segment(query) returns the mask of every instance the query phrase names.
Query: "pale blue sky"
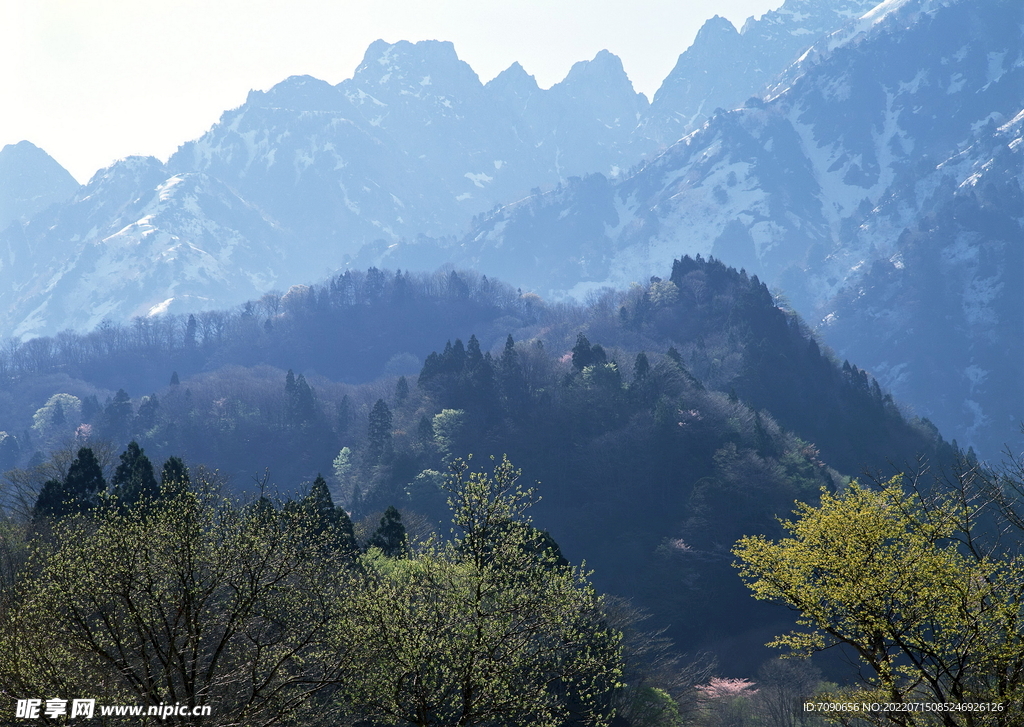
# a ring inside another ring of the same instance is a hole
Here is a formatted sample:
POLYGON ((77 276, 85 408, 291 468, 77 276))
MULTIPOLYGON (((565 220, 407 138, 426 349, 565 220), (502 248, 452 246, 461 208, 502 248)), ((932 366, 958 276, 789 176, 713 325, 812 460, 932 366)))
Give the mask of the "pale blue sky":
POLYGON ((351 76, 368 45, 379 37, 388 41, 434 39, 453 41, 457 52, 485 82, 516 60, 546 88, 562 79, 574 61, 591 59, 602 48, 619 55, 636 89, 651 97, 706 18, 718 13, 740 27, 746 18, 780 6, 781 0, 541 0, 385 0, 376 2, 335 0, 0 0, 0 145, 28 139, 51 154, 82 182, 115 159, 134 154, 150 154, 165 159, 178 145, 203 133, 225 109, 241 105, 250 89, 265 89, 293 74, 308 74, 336 83, 351 76))

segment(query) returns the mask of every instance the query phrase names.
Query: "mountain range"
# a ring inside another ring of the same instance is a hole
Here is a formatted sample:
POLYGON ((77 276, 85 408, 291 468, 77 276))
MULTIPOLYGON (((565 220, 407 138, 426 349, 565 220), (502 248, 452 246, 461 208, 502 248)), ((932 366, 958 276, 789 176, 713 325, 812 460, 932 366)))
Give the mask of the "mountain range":
MULTIPOLYGON (((761 98, 751 98, 742 108, 720 113, 624 179, 592 175, 492 212, 454 246, 439 245, 447 258, 485 270, 513 270, 509 277, 548 295, 568 291, 576 297, 646 279, 659 262, 681 252, 713 256, 764 278, 810 321, 838 354, 869 368, 894 395, 953 435, 995 457, 1004 446, 1019 447, 1020 412, 1024 404, 1020 359, 1024 338, 1024 301, 1016 279, 1022 266, 1024 177, 1021 150, 1024 98, 1024 9, 1014 3, 910 2, 885 3, 812 46, 761 98)), ((394 249, 392 266, 401 264, 400 248, 394 249)))
POLYGON ((709 20, 651 101, 634 91, 618 59, 607 51, 574 66, 562 82, 544 91, 517 63, 484 85, 446 42, 373 43, 352 78, 335 85, 299 76, 257 93, 167 160, 131 158, 102 171, 68 198, 35 213, 17 213, 0 237, 0 328, 6 335, 30 336, 94 327, 103 320, 223 307, 359 264, 421 269, 448 263, 468 265, 547 296, 576 296, 646 280, 680 254, 713 256, 761 277, 818 327, 824 341, 870 370, 897 396, 952 435, 990 455, 1012 439, 1023 400, 1019 367, 1023 302, 1012 275, 1020 270, 1022 171, 1020 146, 1024 89, 1024 7, 1010 0, 981 3, 947 0, 792 1, 737 30, 719 17, 709 20))

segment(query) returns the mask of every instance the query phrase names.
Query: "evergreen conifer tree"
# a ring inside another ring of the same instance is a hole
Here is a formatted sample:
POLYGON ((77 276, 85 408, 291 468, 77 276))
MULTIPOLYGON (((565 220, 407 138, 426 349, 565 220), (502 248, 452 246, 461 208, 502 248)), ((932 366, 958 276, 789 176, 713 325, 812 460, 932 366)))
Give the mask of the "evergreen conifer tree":
POLYGON ((508 334, 503 352, 497 363, 497 377, 502 399, 506 412, 513 414, 521 411, 527 396, 527 388, 523 369, 511 334, 508 334))
POLYGON ((136 416, 136 430, 140 432, 145 432, 150 430, 157 424, 157 415, 160 405, 156 394, 154 393, 148 397, 144 397, 139 406, 136 416))
POLYGON ((343 436, 347 435, 351 419, 351 402, 348 395, 344 395, 337 406, 337 411, 338 433, 343 436))
POLYGON ((122 441, 127 437, 129 425, 131 421, 132 411, 131 399, 124 389, 119 389, 113 398, 104 409, 100 421, 100 435, 115 441, 122 441))
POLYGON ((395 391, 395 398, 396 404, 400 404, 408 398, 410 391, 407 378, 403 375, 397 380, 395 391))
POLYGON ((54 428, 65 426, 67 422, 63 406, 61 402, 58 399, 54 404, 52 420, 51 423, 54 428))
POLYGON ((445 357, 446 361, 446 370, 457 375, 464 369, 466 361, 467 353, 463 342, 457 338, 451 347, 450 352, 446 351, 445 357))
POLYGON ((96 395, 90 395, 82 398, 82 407, 81 416, 83 421, 88 422, 92 420, 96 415, 102 411, 102 407, 100 405, 96 395))
POLYGON ((92 449, 87 447, 79 448, 76 459, 71 463, 65 481, 51 480, 44 484, 34 508, 34 519, 52 518, 59 519, 70 515, 84 513, 98 505, 100 493, 106 489, 106 482, 99 464, 92 449))
POLYGON ((295 380, 294 390, 291 397, 290 406, 290 412, 292 419, 295 423, 305 425, 312 424, 316 417, 316 407, 314 394, 302 373, 295 380))
POLYGON ((304 512, 311 520, 311 529, 316 535, 324 537, 331 550, 353 558, 357 550, 352 522, 344 508, 335 507, 325 479, 318 473, 309 494, 304 501, 304 512))
POLYGON ((585 367, 594 363, 590 343, 586 336, 581 332, 578 334, 576 343, 572 350, 572 365, 577 371, 581 371, 585 367))
POLYGON ((392 439, 392 415, 390 410, 383 399, 378 399, 368 417, 367 446, 367 452, 371 463, 376 464, 390 447, 392 439))
POLYGON ((644 352, 639 352, 636 357, 634 365, 634 381, 639 382, 644 380, 650 372, 650 366, 648 358, 644 352))
POLYGON ((368 542, 368 547, 378 547, 387 557, 406 557, 409 553, 409 549, 407 533, 399 512, 394 506, 389 506, 382 517, 378 526, 368 542))
POLYGON ((0 471, 5 471, 16 466, 20 453, 20 446, 16 437, 6 432, 0 432, 0 471))
POLYGON ((120 463, 116 469, 112 482, 114 493, 122 507, 132 507, 141 501, 156 498, 159 492, 152 464, 136 441, 132 441, 120 456, 120 463))
POLYGON ((187 321, 184 341, 186 348, 192 348, 196 342, 197 322, 194 314, 190 314, 187 321))
POLYGON ((162 492, 175 493, 184 492, 188 490, 191 484, 189 472, 182 459, 176 456, 172 456, 167 459, 162 467, 161 480, 160 484, 162 492))
POLYGON ((33 519, 39 521, 48 518, 58 519, 69 513, 70 507, 65 502, 64 483, 59 480, 52 479, 45 482, 40 491, 34 506, 33 519))

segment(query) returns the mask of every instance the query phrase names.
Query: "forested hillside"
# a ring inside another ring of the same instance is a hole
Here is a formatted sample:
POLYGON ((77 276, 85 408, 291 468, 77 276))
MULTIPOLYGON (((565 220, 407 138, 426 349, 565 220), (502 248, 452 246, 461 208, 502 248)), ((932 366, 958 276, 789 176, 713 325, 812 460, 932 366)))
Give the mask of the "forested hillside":
POLYGON ((908 422, 880 387, 857 367, 830 359, 794 313, 781 310, 758 279, 698 257, 678 260, 666 278, 598 297, 588 306, 552 306, 480 275, 454 271, 421 277, 372 269, 262 299, 232 312, 139 320, 136 326, 31 341, 3 352, 6 462, 9 500, 26 504, 55 471, 48 452, 64 452, 64 466, 78 445, 105 442, 112 453, 134 439, 154 458, 178 456, 229 475, 235 492, 270 488, 293 493, 322 473, 340 504, 357 520, 394 505, 428 530, 445 519, 445 499, 438 486, 453 457, 507 455, 540 483, 536 523, 552 535, 572 562, 587 561, 601 590, 631 598, 648 609, 683 650, 712 649, 727 669, 752 671, 767 655, 759 649, 766 620, 788 619, 783 611, 762 610, 748 598, 730 567, 729 548, 741 535, 777 533, 776 517, 863 472, 891 474, 896 467, 918 467, 918 457, 947 464, 955 453, 926 422, 908 422))

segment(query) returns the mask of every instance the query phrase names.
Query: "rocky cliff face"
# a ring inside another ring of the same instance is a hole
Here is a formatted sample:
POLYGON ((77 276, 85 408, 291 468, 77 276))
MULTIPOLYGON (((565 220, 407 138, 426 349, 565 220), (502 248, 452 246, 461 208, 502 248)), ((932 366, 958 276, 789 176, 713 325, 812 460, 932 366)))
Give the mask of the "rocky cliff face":
POLYGON ((812 47, 762 99, 753 99, 743 108, 718 114, 630 177, 610 184, 594 180, 503 208, 481 222, 460 247, 467 260, 512 265, 511 258, 529 259, 531 239, 542 247, 553 224, 574 270, 551 275, 541 253, 535 265, 520 265, 521 279, 550 295, 564 289, 580 297, 589 290, 641 280, 680 253, 712 255, 770 281, 804 316, 822 322, 825 338, 860 365, 873 364, 884 384, 946 430, 993 454, 1012 436, 1024 404, 1014 358, 997 359, 1000 347, 1020 344, 1021 291, 1010 283, 1021 246, 1020 112, 1024 105, 1024 8, 1014 3, 887 2, 812 47), (945 319, 932 304, 908 308, 892 295, 893 275, 919 290, 943 291, 945 319), (955 346, 967 357, 939 378, 920 350, 937 360, 936 346, 955 346), (901 341, 908 349, 897 355, 877 349, 881 341, 901 341), (978 398, 985 388, 991 392, 986 405, 978 398), (1001 402, 999 391, 1018 393, 1001 402), (925 337, 935 345, 914 348, 925 337), (999 341, 988 355, 986 342, 999 341))
POLYGON ((637 121, 648 106, 645 96, 635 93, 618 59, 606 51, 574 66, 564 81, 545 91, 517 64, 485 86, 447 43, 374 42, 352 78, 336 86, 308 77, 292 77, 266 92, 253 92, 242 107, 229 111, 204 137, 184 145, 165 165, 154 159, 126 159, 101 172, 66 203, 0 233, 0 328, 13 335, 36 335, 95 325, 105 318, 123 318, 163 311, 230 306, 272 289, 328 276, 364 246, 382 250, 402 239, 462 234, 473 215, 597 167, 610 175, 636 162, 645 146, 636 134, 637 121))
POLYGON ((648 115, 644 122, 644 132, 660 144, 671 144, 721 110, 739 108, 751 95, 758 95, 808 47, 850 20, 861 16, 875 6, 875 0, 789 0, 779 8, 764 14, 760 19, 749 19, 739 32, 727 19, 716 16, 705 23, 691 47, 680 55, 674 68, 655 95, 648 115))
POLYGON ((292 78, 265 93, 252 93, 243 107, 227 113, 209 133, 183 147, 168 163, 172 171, 199 171, 220 178, 290 231, 300 249, 314 247, 325 264, 338 266, 364 243, 378 239, 389 243, 423 234, 434 236, 461 234, 470 218, 508 200, 525 196, 532 187, 550 187, 568 176, 598 169, 605 172, 632 164, 640 155, 632 148, 638 119, 647 106, 646 98, 634 92, 618 59, 605 51, 591 61, 576 64, 563 82, 544 92, 517 64, 485 86, 457 56, 451 44, 432 41, 389 45, 380 40, 369 48, 354 77, 334 87, 312 78, 292 78))

